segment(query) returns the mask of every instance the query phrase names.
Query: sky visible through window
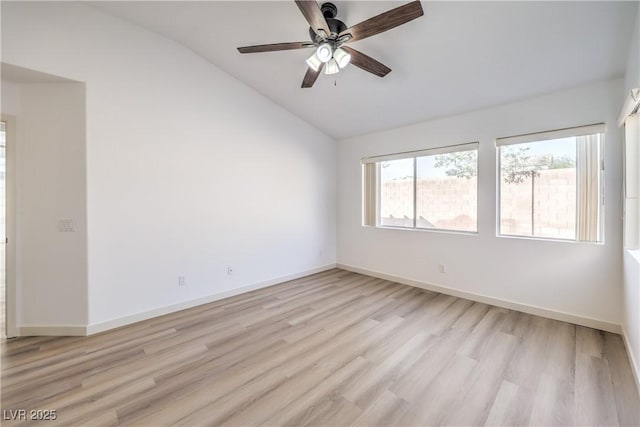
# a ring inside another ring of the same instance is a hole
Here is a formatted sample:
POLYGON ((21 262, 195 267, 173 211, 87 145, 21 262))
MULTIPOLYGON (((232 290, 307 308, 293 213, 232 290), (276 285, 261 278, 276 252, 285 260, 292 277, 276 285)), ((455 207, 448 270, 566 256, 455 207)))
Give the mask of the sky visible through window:
MULTIPOLYGON (((565 156, 574 161, 576 158, 576 137, 564 138, 513 145, 514 148, 529 148, 527 154, 533 157, 541 155, 549 155, 560 158, 565 156)), ((384 175, 386 180, 394 180, 401 179, 413 176, 413 162, 401 161, 388 161, 381 164, 384 169, 384 175)), ((421 162, 422 170, 421 177, 446 177, 446 168, 435 168, 435 156, 427 156, 421 158, 421 162)))
POLYGON ((524 143, 504 146, 502 149, 517 151, 523 148, 527 149, 526 155, 531 157, 546 156, 551 156, 557 159, 566 158, 572 160, 575 164, 576 156, 576 137, 567 137, 569 138, 564 138, 549 140, 537 141, 529 143, 524 143))

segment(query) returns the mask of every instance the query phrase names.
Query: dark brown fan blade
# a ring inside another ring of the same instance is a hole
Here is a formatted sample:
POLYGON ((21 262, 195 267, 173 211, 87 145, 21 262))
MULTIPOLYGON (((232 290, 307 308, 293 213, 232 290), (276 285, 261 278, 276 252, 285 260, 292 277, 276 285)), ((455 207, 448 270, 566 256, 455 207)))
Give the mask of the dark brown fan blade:
POLYGON ((318 72, 309 67, 307 70, 302 83, 301 88, 311 88, 314 84, 323 69, 324 65, 324 63, 319 66, 318 72))
POLYGON ((347 34, 351 34, 352 38, 348 41, 360 40, 378 34, 406 23, 423 15, 423 10, 420 1, 414 1, 407 4, 380 14, 353 26, 341 32, 340 36, 347 34))
POLYGON ((320 28, 324 31, 326 36, 329 36, 331 33, 325 18, 318 4, 315 0, 295 0, 295 2, 315 33, 317 33, 320 28))
POLYGON ((350 47, 346 46, 342 46, 341 48, 348 52, 351 56, 350 63, 353 65, 380 77, 386 76, 391 70, 391 69, 374 59, 365 54, 350 47))
POLYGON ((267 52, 288 50, 299 49, 309 47, 313 47, 313 44, 309 42, 291 42, 289 43, 280 43, 259 45, 251 46, 239 47, 237 48, 240 53, 252 53, 267 52))

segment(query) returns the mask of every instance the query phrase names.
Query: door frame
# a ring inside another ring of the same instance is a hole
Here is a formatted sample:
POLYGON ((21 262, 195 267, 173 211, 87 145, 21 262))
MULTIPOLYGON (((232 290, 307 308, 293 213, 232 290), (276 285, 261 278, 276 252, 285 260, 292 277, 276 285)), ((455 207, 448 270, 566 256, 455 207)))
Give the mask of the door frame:
POLYGON ((18 337, 17 318, 18 296, 16 274, 16 263, 17 259, 16 246, 16 232, 17 228, 16 219, 16 121, 15 116, 7 115, 0 115, 0 120, 6 123, 6 136, 5 159, 6 166, 5 179, 5 233, 6 237, 5 258, 5 311, 6 317, 5 321, 6 333, 7 338, 18 337))

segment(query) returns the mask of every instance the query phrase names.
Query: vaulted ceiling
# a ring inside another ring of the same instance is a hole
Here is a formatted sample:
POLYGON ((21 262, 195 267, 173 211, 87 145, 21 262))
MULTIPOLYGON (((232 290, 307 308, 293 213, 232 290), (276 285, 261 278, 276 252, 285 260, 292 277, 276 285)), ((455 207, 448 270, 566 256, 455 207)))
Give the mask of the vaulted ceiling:
MULTIPOLYGON (((109 1, 91 4, 96 7, 179 42, 288 110, 336 138, 344 138, 411 123, 479 109, 589 83, 623 76, 638 6, 638 2, 422 2, 424 16, 392 30, 351 44, 356 48, 390 67, 393 71, 383 79, 350 65, 334 76, 321 75, 313 88, 303 89, 299 87, 306 69, 305 59, 313 52, 309 49, 241 55, 235 47, 258 44, 308 40, 308 25, 293 1, 163 1, 127 2, 109 1)), ((335 1, 340 19, 350 26, 406 2, 378 1, 335 1)))

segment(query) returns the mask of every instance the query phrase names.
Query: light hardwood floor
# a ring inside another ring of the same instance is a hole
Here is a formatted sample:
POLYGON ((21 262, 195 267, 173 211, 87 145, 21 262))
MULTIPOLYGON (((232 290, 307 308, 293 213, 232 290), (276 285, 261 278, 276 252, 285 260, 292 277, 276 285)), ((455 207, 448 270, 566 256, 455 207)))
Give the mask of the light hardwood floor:
POLYGON ((57 410, 57 420, 33 422, 39 425, 329 425, 333 426, 362 425, 562 425, 640 425, 638 395, 622 340, 618 335, 503 309, 336 269, 86 338, 21 338, 2 343, 2 410, 31 409, 57 410))

